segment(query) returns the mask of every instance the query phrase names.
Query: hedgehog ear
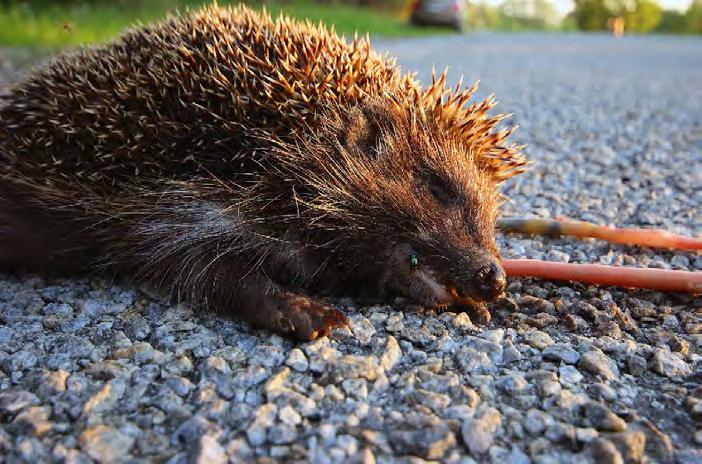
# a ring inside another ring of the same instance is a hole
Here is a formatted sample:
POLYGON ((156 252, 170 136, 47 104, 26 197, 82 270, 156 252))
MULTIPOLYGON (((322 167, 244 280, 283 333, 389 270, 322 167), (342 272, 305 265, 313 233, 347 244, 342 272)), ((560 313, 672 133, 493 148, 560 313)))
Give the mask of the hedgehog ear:
POLYGON ((381 131, 376 117, 370 110, 356 107, 349 112, 341 142, 346 149, 350 151, 354 151, 372 157, 376 155, 381 131))

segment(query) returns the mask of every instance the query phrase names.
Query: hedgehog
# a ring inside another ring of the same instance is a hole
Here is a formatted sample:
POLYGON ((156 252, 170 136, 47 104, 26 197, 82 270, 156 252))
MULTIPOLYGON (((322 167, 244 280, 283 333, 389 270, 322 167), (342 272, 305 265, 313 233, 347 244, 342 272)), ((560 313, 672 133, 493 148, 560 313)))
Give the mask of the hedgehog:
POLYGON ((523 171, 527 163, 521 147, 506 141, 512 130, 500 124, 504 115, 490 115, 495 98, 469 103, 477 87, 447 86, 445 71, 424 88, 413 74, 403 72, 392 58, 372 51, 368 38, 347 39, 322 26, 240 7, 211 6, 167 18, 160 24, 131 29, 112 43, 61 55, 4 92, 0 101, 0 267, 59 272, 93 272, 145 282, 193 305, 229 313, 255 326, 307 341, 348 323, 344 314, 325 302, 325 296, 365 292, 387 298, 399 296, 424 308, 443 310, 458 301, 487 318, 484 304, 502 295, 506 280, 495 241, 495 224, 501 201, 499 183, 523 171))

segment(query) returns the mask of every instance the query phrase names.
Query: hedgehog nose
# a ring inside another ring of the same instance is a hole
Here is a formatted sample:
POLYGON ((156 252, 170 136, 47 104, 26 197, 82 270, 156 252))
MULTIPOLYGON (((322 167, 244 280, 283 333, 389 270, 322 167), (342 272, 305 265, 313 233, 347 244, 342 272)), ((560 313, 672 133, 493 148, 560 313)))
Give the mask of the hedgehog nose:
POLYGON ((506 285, 506 276, 504 271, 500 265, 496 263, 491 263, 491 264, 480 269, 477 273, 475 279, 475 288, 477 295, 475 295, 483 300, 492 300, 502 294, 506 285))

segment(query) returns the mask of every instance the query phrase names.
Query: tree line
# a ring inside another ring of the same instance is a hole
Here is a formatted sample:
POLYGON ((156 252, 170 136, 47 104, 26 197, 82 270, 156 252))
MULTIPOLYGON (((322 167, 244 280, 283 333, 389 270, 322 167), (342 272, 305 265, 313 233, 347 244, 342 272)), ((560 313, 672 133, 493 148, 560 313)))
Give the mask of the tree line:
MULTIPOLYGON (((483 0, 465 0, 467 4, 467 24, 469 28, 478 29, 519 30, 569 30, 600 31, 611 30, 618 20, 626 33, 646 33, 651 32, 689 34, 702 34, 702 0, 692 0, 685 11, 665 10, 654 0, 575 0, 574 9, 565 18, 561 18, 550 0, 506 0, 496 7, 483 0)), ((415 0, 317 0, 319 1, 344 3, 386 9, 405 8, 415 0)))
POLYGON ((636 33, 659 32, 696 34, 702 33, 702 0, 693 0, 685 12, 681 12, 670 10, 663 10, 655 0, 576 0, 575 8, 566 18, 565 22, 572 21, 577 29, 589 31, 609 29, 613 19, 620 18, 623 22, 625 31, 636 33))

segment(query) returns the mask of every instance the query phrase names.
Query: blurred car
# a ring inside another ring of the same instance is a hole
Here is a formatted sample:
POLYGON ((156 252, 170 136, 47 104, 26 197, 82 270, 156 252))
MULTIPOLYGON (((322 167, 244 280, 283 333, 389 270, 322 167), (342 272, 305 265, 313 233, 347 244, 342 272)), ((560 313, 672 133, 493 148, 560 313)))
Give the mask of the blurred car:
POLYGON ((466 11, 466 5, 465 0, 414 0, 411 10, 410 23, 417 25, 438 25, 449 26, 459 30, 463 29, 466 11))

